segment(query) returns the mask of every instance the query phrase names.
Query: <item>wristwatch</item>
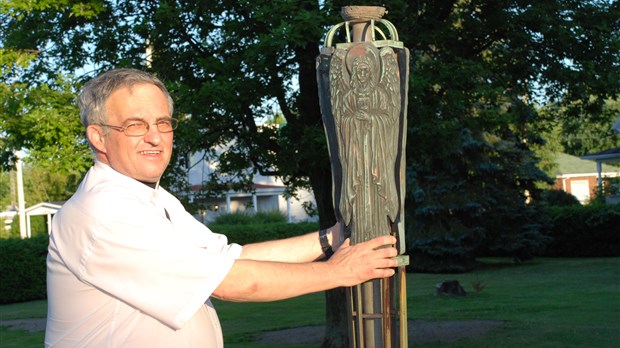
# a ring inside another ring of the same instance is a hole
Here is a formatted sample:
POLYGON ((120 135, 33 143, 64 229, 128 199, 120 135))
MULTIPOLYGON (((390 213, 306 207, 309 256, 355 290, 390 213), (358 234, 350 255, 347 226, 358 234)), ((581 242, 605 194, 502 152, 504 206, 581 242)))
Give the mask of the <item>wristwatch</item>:
POLYGON ((330 258, 333 254, 334 253, 327 237, 327 230, 322 228, 319 232, 319 239, 321 247, 326 259, 330 258))

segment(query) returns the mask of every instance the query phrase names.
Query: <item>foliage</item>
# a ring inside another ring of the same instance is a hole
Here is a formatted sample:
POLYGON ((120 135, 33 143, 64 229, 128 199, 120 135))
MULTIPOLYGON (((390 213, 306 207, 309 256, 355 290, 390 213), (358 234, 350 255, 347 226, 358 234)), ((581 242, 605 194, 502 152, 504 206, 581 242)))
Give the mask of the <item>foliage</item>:
POLYGON ((254 213, 246 212, 238 212, 223 214, 218 215, 212 224, 257 224, 280 223, 286 223, 286 216, 282 212, 278 211, 271 211, 269 212, 258 212, 254 213))
POLYGON ((12 198, 12 186, 13 178, 10 176, 14 174, 0 169, 0 210, 4 210, 12 206, 14 202, 12 198))
POLYGON ((573 195, 562 190, 556 190, 550 189, 552 190, 546 190, 541 193, 541 203, 548 206, 576 206, 581 205, 578 199, 573 195))
POLYGON ((9 226, 9 230, 2 230, 0 233, 0 239, 16 238, 20 238, 19 220, 19 216, 17 214, 13 219, 9 226))
POLYGON ((4 304, 18 302, 42 299, 46 299, 46 263, 48 240, 47 234, 27 239, 19 239, 15 238, 7 239, 0 239, 0 280, 0 303, 4 304))
POLYGON ((602 192, 599 192, 597 196, 607 196, 620 195, 620 177, 605 177, 607 178, 603 178, 602 192))
POLYGON ((318 223, 308 222, 294 223, 296 224, 272 222, 273 223, 255 224, 210 224, 209 228, 215 232, 223 234, 227 236, 230 242, 243 245, 253 243, 296 236, 318 230, 318 223))
POLYGON ((407 270, 411 272, 452 273, 459 273, 471 271, 475 268, 475 261, 474 252, 470 246, 472 243, 464 239, 464 237, 456 238, 447 236, 443 237, 439 236, 430 236, 426 238, 419 238, 410 244, 410 249, 407 250, 407 254, 411 255, 411 260, 407 270))
MULTIPOLYGON (((553 115, 556 124, 580 124, 582 129, 598 122, 609 127, 607 118, 600 117, 605 100, 617 98, 618 90, 618 3, 554 1, 539 2, 450 1, 446 2, 415 2, 408 6, 390 6, 390 16, 413 52, 412 67, 413 74, 409 102, 412 118, 408 136, 408 187, 407 208, 408 243, 415 259, 418 246, 431 245, 440 251, 438 243, 460 255, 470 249, 469 262, 477 253, 492 250, 519 258, 528 257, 545 243, 541 233, 542 215, 537 206, 527 205, 528 198, 536 199, 539 193, 539 182, 551 182, 540 169, 532 146, 544 144, 540 122, 549 122, 548 113, 543 114, 538 102, 554 103, 564 110, 553 115)), ((564 127, 563 132, 578 132, 575 127, 564 127)))
MULTIPOLYGON (((5 171, 14 167, 18 151, 24 163, 29 163, 45 176, 41 177, 34 176, 31 178, 50 185, 39 191, 48 196, 50 190, 57 191, 60 186, 65 190, 72 190, 91 163, 90 152, 86 144, 74 101, 77 82, 66 77, 56 69, 50 71, 49 79, 40 78, 31 67, 45 58, 43 47, 36 45, 37 41, 28 36, 26 32, 35 33, 36 23, 26 24, 25 32, 14 32, 14 42, 7 36, 3 38, 0 47, 0 167, 2 171, 0 175, 5 176, 5 171)), ((67 2, 51 1, 30 2, 0 2, 0 32, 5 34, 10 30, 10 22, 24 20, 30 12, 57 10, 67 2)), ((82 7, 74 4, 68 14, 79 16, 86 14, 89 6, 82 3, 82 7)), ((0 200, 4 205, 15 202, 5 202, 9 196, 6 192, 0 192, 0 200)), ((30 192, 25 199, 32 198, 37 203, 41 201, 30 192)), ((58 200, 67 199, 68 195, 64 192, 58 200)))
POLYGON ((617 230, 620 223, 620 204, 592 204, 584 206, 578 205, 550 207, 548 210, 549 220, 544 233, 551 237, 552 241, 544 253, 545 256, 575 257, 597 257, 620 256, 620 235, 617 230))
POLYGON ((14 164, 17 151, 25 150, 28 154, 23 160, 36 164, 40 167, 51 172, 72 175, 81 175, 92 163, 90 152, 83 135, 83 127, 80 122, 74 101, 75 95, 74 87, 75 82, 69 81, 62 78, 58 78, 47 84, 34 84, 27 82, 6 82, 2 85, 0 78, 0 94, 2 102, 0 104, 0 134, 11 135, 0 138, 2 148, 0 163, 6 170, 14 164))
MULTIPOLYGON (((610 128, 620 116, 620 102, 616 99, 609 99, 602 101, 597 101, 595 97, 591 98, 601 105, 596 106, 582 107, 580 102, 575 102, 583 112, 579 113, 578 117, 569 117, 562 123, 557 125, 561 130, 562 137, 559 139, 566 153, 577 155, 601 151, 620 146, 620 134, 610 128), (583 118, 593 119, 597 122, 588 122, 588 126, 584 128, 584 122, 583 118)), ((546 106, 546 112, 555 113, 559 114, 551 118, 558 119, 560 115, 568 115, 576 113, 568 106, 562 106, 558 107, 556 103, 546 106)))
MULTIPOLYGON (((30 216, 30 223, 31 237, 37 237, 41 236, 47 238, 48 234, 47 217, 42 215, 36 216, 30 216)), ((20 238, 19 216, 16 215, 11 224, 9 233, 7 238, 20 238)))

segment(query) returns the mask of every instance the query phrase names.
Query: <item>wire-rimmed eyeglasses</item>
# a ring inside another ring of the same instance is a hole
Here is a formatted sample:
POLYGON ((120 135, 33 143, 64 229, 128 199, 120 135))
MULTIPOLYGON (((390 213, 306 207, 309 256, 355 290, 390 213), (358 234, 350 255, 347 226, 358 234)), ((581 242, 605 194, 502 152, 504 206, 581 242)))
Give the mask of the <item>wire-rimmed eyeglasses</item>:
POLYGON ((115 130, 122 132, 127 136, 135 137, 140 136, 147 134, 149 130, 151 125, 155 125, 160 133, 168 133, 173 131, 177 128, 178 124, 178 120, 174 118, 163 118, 158 120, 154 123, 150 124, 145 121, 139 120, 133 120, 128 124, 124 126, 117 126, 105 124, 100 124, 100 126, 108 127, 115 130))

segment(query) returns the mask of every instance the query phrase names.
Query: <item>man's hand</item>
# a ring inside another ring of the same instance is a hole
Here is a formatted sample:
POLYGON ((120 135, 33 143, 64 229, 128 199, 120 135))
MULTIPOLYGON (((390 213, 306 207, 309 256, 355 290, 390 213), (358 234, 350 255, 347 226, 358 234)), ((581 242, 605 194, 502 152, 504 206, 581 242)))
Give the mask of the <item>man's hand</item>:
POLYGON ((331 258, 327 262, 333 269, 342 283, 340 286, 353 286, 375 278, 384 278, 393 276, 395 272, 394 268, 397 267, 397 260, 393 259, 398 253, 394 245, 397 242, 395 237, 391 236, 380 236, 369 241, 350 246, 350 239, 346 239, 331 258))

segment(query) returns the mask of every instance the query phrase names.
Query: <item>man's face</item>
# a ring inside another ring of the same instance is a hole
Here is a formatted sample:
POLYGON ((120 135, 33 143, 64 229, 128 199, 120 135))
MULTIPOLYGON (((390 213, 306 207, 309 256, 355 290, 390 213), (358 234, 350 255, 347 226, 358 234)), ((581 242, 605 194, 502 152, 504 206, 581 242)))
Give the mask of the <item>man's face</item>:
POLYGON ((125 126, 132 121, 141 120, 149 123, 149 129, 146 135, 133 137, 125 135, 123 132, 108 128, 108 135, 103 137, 102 148, 102 155, 97 157, 120 173, 140 181, 152 183, 157 182, 165 170, 171 158, 173 139, 173 133, 160 133, 154 123, 161 118, 170 118, 167 101, 163 92, 157 87, 151 84, 140 84, 132 87, 131 91, 127 88, 119 89, 112 93, 106 103, 107 124, 115 126, 125 126))

